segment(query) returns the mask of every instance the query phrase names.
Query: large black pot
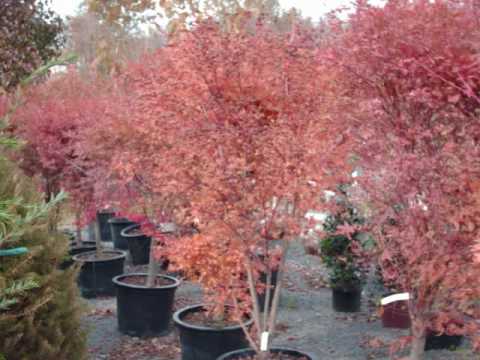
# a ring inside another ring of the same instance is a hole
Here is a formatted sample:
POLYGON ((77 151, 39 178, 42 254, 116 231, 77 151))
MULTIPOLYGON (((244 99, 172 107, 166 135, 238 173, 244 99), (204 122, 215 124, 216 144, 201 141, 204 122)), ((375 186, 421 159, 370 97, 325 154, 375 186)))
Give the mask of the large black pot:
POLYGON ((160 336, 168 333, 173 311, 175 292, 180 283, 178 279, 165 275, 159 275, 157 276, 171 281, 171 284, 158 287, 149 288, 140 285, 129 284, 123 281, 130 276, 140 276, 146 279, 147 274, 143 273, 135 273, 131 274, 123 274, 112 279, 117 288, 117 315, 119 331, 124 334, 137 337, 141 337, 160 336))
MULTIPOLYGON (((251 349, 240 349, 224 354, 215 360, 235 360, 250 359, 251 356, 255 355, 255 351, 251 349)), ((296 350, 284 348, 272 348, 269 353, 277 354, 281 353, 293 357, 304 360, 304 359, 309 360, 316 360, 317 358, 310 354, 296 350)))
POLYGON ((332 305, 335 311, 340 312, 356 312, 360 311, 361 305, 361 294, 362 290, 361 287, 341 288, 343 287, 332 287, 332 305))
MULTIPOLYGON (((214 328, 187 323, 182 319, 189 313, 203 310, 203 305, 194 305, 178 310, 173 317, 174 322, 179 332, 182 355, 182 360, 214 360, 221 355, 236 349, 244 348, 249 345, 242 329, 239 325, 220 328, 214 328)), ((244 324, 248 327, 252 324, 252 319, 244 324)))
POLYGON ((445 334, 439 335, 433 334, 429 334, 426 338, 425 347, 425 351, 434 350, 450 350, 452 351, 457 349, 462 343, 464 337, 457 335, 449 335, 445 334))
POLYGON ((126 228, 130 226, 135 224, 135 223, 125 218, 118 217, 114 217, 108 220, 110 228, 114 249, 128 250, 128 246, 126 238, 122 236, 121 232, 126 228))
POLYGON ((127 242, 128 249, 130 253, 133 265, 143 265, 149 263, 150 252, 151 238, 139 232, 140 226, 139 224, 134 224, 124 229, 121 233, 122 237, 126 238, 127 242))
POLYGON ((97 259, 93 257, 89 258, 88 256, 95 255, 96 253, 92 252, 75 255, 73 260, 82 264, 82 266, 78 278, 78 284, 82 296, 86 298, 93 298, 99 296, 114 296, 116 292, 115 287, 112 281, 114 277, 123 273, 124 263, 126 255, 126 251, 116 250, 105 250, 101 253, 106 257, 104 258, 97 259))
POLYGON ((115 214, 111 211, 105 210, 106 211, 101 211, 97 212, 96 219, 97 217, 97 224, 99 228, 100 237, 101 241, 108 242, 112 241, 112 235, 110 229, 109 223, 108 222, 114 215, 115 214))

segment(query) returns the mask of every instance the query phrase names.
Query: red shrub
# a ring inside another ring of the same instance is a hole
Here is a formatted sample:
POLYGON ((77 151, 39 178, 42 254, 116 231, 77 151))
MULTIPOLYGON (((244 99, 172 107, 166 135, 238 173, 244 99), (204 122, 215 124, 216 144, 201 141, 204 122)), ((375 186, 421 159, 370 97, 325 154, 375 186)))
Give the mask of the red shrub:
POLYGON ((480 38, 478 15, 473 1, 387 1, 385 8, 376 8, 359 1, 355 12, 343 27, 338 21, 333 25, 332 47, 324 58, 343 72, 341 80, 345 90, 343 117, 355 141, 355 151, 363 174, 357 179, 360 185, 359 198, 372 217, 380 250, 380 260, 385 280, 390 281, 411 294, 410 311, 413 322, 414 345, 412 351, 412 359, 420 358, 423 348, 422 341, 427 329, 450 333, 478 335, 480 285, 478 281, 480 266, 474 262, 472 247, 479 235, 478 188, 480 169, 477 159, 480 154, 480 124, 478 117, 480 106, 480 69, 478 45, 480 38))

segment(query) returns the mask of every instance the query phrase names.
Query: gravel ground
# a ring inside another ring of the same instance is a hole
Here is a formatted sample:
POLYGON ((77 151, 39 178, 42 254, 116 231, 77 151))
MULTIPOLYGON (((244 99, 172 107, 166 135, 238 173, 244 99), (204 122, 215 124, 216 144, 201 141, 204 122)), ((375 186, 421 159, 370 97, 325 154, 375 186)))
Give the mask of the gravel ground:
MULTIPOLYGON (((331 292, 325 285, 326 273, 317 257, 305 255, 301 245, 294 245, 287 261, 288 271, 285 289, 282 293, 278 324, 278 333, 272 344, 304 350, 316 356, 318 360, 368 360, 373 359, 388 360, 388 344, 400 336, 408 335, 408 331, 400 330, 384 329, 376 314, 376 309, 368 305, 367 296, 364 296, 361 312, 353 314, 337 313, 333 311, 331 304, 331 292)), ((121 335, 117 330, 116 315, 116 303, 114 298, 86 300, 88 308, 84 321, 88 331, 88 345, 91 360, 180 360, 180 353, 177 336, 174 330, 167 336, 144 340, 121 335)), ((480 360, 480 356, 474 354, 469 350, 469 346, 467 342, 457 351, 428 351, 426 360, 480 360)), ((201 302, 201 290, 194 284, 184 282, 177 291, 175 308, 180 308, 187 305, 201 302)), ((139 271, 143 268, 126 266, 128 272, 139 271)))

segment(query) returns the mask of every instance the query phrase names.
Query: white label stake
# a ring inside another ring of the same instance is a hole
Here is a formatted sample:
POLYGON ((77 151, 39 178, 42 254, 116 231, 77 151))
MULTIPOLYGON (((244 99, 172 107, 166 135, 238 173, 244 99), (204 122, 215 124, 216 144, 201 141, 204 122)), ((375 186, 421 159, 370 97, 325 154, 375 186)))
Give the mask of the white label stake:
POLYGON ((382 299, 381 300, 381 305, 384 306, 390 303, 398 301, 406 301, 410 299, 409 293, 401 293, 397 294, 391 295, 382 299))
POLYGON ((268 348, 269 332, 262 332, 261 336, 261 340, 260 349, 262 351, 267 351, 268 348))

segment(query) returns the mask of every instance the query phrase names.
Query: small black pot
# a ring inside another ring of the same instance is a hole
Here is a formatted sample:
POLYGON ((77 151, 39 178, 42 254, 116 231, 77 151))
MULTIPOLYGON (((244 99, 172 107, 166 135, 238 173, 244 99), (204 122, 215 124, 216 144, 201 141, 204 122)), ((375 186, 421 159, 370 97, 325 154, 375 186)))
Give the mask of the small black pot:
POLYGON ((112 281, 112 278, 123 273, 124 263, 126 255, 126 251, 116 250, 104 250, 101 254, 110 255, 111 257, 103 259, 87 259, 83 257, 88 254, 96 254, 93 251, 88 253, 79 254, 74 256, 73 259, 76 262, 80 262, 82 265, 78 278, 78 284, 82 296, 86 298, 93 298, 99 296, 114 296, 116 292, 115 287, 112 281))
POLYGON ((114 249, 128 250, 127 239, 121 235, 122 230, 130 226, 136 224, 126 218, 114 217, 108 220, 110 228, 114 249))
POLYGON ((332 304, 335 311, 340 312, 356 312, 360 311, 361 305, 361 287, 343 288, 340 287, 336 288, 332 288, 332 304))
MULTIPOLYGON (((240 360, 248 358, 255 355, 255 351, 251 349, 240 349, 242 350, 237 350, 224 354, 215 360, 240 360)), ((270 353, 278 354, 280 353, 291 356, 296 357, 299 359, 316 360, 317 358, 310 354, 296 350, 284 348, 270 348, 270 353)))
POLYGON ((144 286, 125 283, 121 281, 130 276, 143 276, 146 280, 147 274, 143 273, 135 273, 131 274, 123 274, 112 279, 117 288, 117 315, 119 331, 124 334, 137 337, 141 337, 160 336, 168 333, 173 311, 175 292, 180 283, 178 279, 165 275, 157 275, 160 277, 171 280, 171 284, 159 287, 148 288, 144 286))
POLYGON ((450 350, 452 351, 457 349, 461 345, 463 340, 463 336, 457 335, 450 335, 444 334, 440 335, 430 334, 426 337, 425 347, 425 351, 434 350, 450 350))
MULTIPOLYGON (((182 360, 213 360, 221 355, 233 350, 247 347, 248 343, 242 329, 239 325, 222 328, 213 328, 195 325, 187 323, 182 319, 189 313, 203 310, 203 305, 194 305, 179 310, 174 314, 173 319, 176 326, 179 331, 182 355, 182 360)), ((252 324, 252 319, 244 324, 248 327, 252 324)))
POLYGON ((108 242, 112 241, 112 235, 110 229, 109 223, 108 222, 114 215, 114 213, 110 211, 99 211, 96 216, 97 220, 97 224, 99 228, 99 230, 101 241, 108 242))
POLYGON ((150 252, 151 238, 143 234, 132 234, 131 232, 140 228, 140 224, 135 224, 123 229, 121 233, 121 236, 127 239, 127 245, 130 252, 131 257, 133 265, 143 265, 149 263, 150 252))

